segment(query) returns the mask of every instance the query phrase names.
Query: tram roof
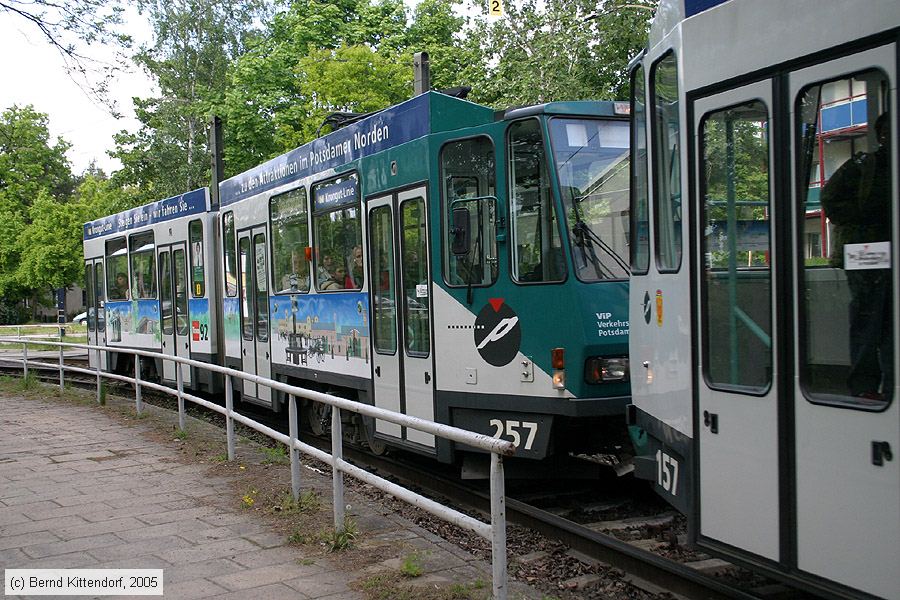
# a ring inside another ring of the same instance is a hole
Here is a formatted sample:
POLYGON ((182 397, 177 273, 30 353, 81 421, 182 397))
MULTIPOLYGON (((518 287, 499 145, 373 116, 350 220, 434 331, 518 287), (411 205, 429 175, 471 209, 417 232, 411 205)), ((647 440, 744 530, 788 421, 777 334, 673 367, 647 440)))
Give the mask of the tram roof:
POLYGON ((529 116, 542 115, 568 115, 604 117, 617 116, 628 116, 630 112, 630 102, 598 101, 567 101, 565 102, 553 102, 518 108, 508 109, 504 114, 504 120, 510 120, 529 116))
POLYGON ((157 223, 168 221, 183 217, 205 213, 209 207, 209 189, 204 187, 162 200, 150 203, 85 223, 83 227, 83 239, 87 240, 115 234, 157 223))
POLYGON ((486 124, 494 121, 494 110, 484 106, 436 92, 430 91, 376 113, 357 122, 321 137, 220 183, 220 202, 223 207, 290 182, 328 170, 431 134, 486 124))

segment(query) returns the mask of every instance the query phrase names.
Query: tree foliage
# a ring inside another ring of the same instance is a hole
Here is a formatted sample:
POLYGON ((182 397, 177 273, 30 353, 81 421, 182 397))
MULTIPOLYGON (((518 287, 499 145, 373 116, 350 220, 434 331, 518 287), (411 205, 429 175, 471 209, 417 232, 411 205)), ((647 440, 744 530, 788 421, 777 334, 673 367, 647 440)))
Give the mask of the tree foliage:
POLYGON ((57 196, 64 196, 71 192, 73 182, 68 161, 65 155, 71 145, 60 138, 51 140, 47 115, 38 112, 31 106, 20 107, 14 105, 0 114, 0 190, 4 190, 8 199, 25 207, 30 206, 41 191, 57 196))
POLYGON ((116 150, 111 154, 122 161, 123 168, 115 177, 120 184, 140 185, 148 201, 171 196, 209 184, 207 125, 211 112, 224 101, 226 85, 226 74, 230 64, 240 56, 254 37, 253 23, 266 11, 264 1, 160 0, 139 0, 138 7, 150 18, 154 31, 154 43, 141 48, 133 60, 155 79, 160 94, 152 98, 135 99, 136 116, 142 125, 139 131, 133 133, 124 131, 115 136, 116 150))
POLYGON ((36 111, 30 106, 23 107, 13 106, 0 114, 0 300, 0 304, 7 305, 29 297, 40 297, 59 287, 67 286, 80 280, 83 267, 82 250, 83 225, 86 221, 133 206, 135 194, 114 185, 95 169, 79 178, 73 177, 65 153, 71 146, 61 138, 51 139, 47 115, 36 111))
POLYGON ((507 14, 503 19, 492 21, 481 19, 474 23, 472 33, 467 38, 471 53, 483 70, 470 69, 474 81, 472 99, 498 107, 525 105, 562 100, 597 99, 623 99, 628 97, 626 64, 644 45, 649 24, 656 2, 652 0, 634 2, 581 0, 575 2, 524 0, 521 5, 509 4, 505 7, 507 14))

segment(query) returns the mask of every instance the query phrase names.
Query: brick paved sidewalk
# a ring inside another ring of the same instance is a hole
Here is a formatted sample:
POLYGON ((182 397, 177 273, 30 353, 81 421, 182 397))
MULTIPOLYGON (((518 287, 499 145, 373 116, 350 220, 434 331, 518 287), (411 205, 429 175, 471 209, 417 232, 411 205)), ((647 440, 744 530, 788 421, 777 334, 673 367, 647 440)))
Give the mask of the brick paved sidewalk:
MULTIPOLYGON (((55 400, 27 399, 0 394, 0 568, 164 568, 165 597, 183 599, 207 597, 264 600, 270 598, 361 599, 365 597, 347 585, 381 568, 398 570, 401 555, 387 553, 377 558, 383 562, 352 572, 352 564, 342 569, 340 554, 325 556, 292 546, 253 511, 231 510, 211 500, 234 497, 233 478, 209 474, 209 464, 184 464, 176 449, 141 433, 141 424, 130 428, 101 410, 55 400)), ((425 582, 446 583, 482 579, 490 590, 490 566, 399 517, 385 515, 385 511, 352 494, 361 533, 394 547, 415 548, 424 558, 425 582)), ((536 597, 532 590, 514 586, 510 597, 536 597)), ((190 427, 212 427, 195 421, 190 427)))

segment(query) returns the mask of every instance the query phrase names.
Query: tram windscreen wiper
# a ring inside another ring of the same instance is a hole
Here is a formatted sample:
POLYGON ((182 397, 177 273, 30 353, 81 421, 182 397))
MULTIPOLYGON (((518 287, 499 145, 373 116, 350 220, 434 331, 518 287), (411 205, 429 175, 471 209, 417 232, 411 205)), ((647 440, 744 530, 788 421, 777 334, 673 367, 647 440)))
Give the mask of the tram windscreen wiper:
MULTIPOLYGON (((616 265, 621 268, 623 273, 628 273, 629 268, 627 263, 616 253, 614 249, 601 239, 578 214, 578 219, 573 226, 574 248, 581 248, 581 253, 582 266, 586 266, 589 258, 598 279, 619 278, 623 276, 618 274, 597 255, 595 244, 604 253, 609 256, 616 265)), ((582 198, 576 198, 574 204, 576 207, 582 198)))

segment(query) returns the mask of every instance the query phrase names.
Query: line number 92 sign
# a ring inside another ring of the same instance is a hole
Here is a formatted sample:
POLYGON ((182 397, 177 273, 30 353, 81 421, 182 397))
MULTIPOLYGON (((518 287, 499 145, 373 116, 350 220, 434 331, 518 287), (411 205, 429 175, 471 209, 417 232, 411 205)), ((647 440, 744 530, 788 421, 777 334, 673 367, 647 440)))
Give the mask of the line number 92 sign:
POLYGON ((488 12, 489 16, 494 16, 498 17, 503 15, 503 9, 502 0, 487 0, 488 4, 488 12))

